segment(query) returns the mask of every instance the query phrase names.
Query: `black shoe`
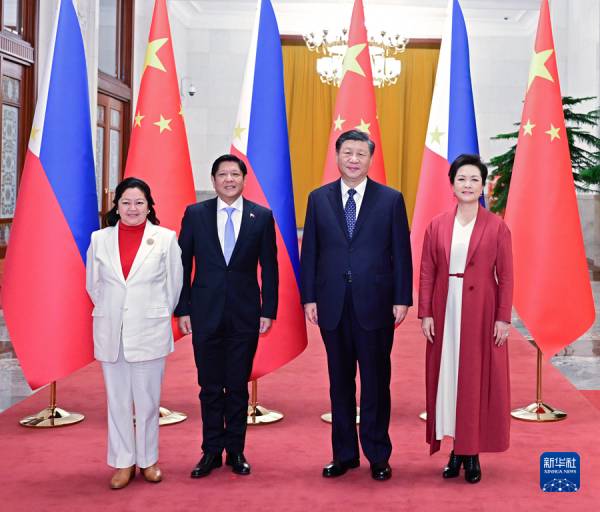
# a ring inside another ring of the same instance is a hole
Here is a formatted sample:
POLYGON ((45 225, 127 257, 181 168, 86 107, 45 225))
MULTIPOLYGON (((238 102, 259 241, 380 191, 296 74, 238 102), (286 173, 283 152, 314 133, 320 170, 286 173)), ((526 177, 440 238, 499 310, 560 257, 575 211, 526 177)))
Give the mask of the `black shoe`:
POLYGON ((384 481, 390 479, 392 475, 392 470, 388 462, 375 463, 371 464, 371 475, 373 479, 380 481, 384 481))
POLYGON ((360 462, 358 458, 347 461, 334 460, 324 467, 322 473, 324 478, 329 478, 341 476, 346 473, 348 469, 359 468, 360 462))
POLYGON ((478 455, 471 456, 464 456, 464 460, 465 478, 466 481, 473 484, 478 483, 481 479, 481 470, 478 455))
POLYGON ((460 468, 463 463, 464 457, 459 455, 455 455, 452 450, 450 456, 447 466, 444 468, 442 476, 446 479, 449 478, 454 478, 458 476, 460 472, 460 468))
POLYGON ((193 478, 199 478, 204 477, 209 475, 212 470, 216 468, 221 467, 222 463, 222 458, 221 454, 215 454, 205 453, 192 471, 190 476, 193 478))
POLYGON ((234 473, 241 475, 249 475, 251 471, 251 466, 247 462, 245 457, 243 453, 227 453, 226 460, 226 465, 231 466, 234 473))

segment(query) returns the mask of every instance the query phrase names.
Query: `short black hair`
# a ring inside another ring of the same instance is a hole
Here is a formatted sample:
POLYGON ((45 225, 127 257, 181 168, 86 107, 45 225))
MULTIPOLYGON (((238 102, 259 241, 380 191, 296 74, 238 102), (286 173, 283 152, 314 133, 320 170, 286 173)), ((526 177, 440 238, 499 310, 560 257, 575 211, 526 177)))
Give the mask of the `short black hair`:
POLYGON ((448 174, 451 184, 454 184, 455 177, 459 169, 463 166, 468 165, 472 165, 478 168, 480 172, 483 184, 485 184, 488 174, 488 170, 486 165, 482 161, 479 155, 469 154, 461 154, 453 161, 450 167, 448 174))
POLYGON ((115 190, 115 195, 113 199, 113 207, 103 216, 103 226, 115 226, 119 220, 118 209, 118 202, 127 189, 136 188, 142 191, 148 204, 149 210, 147 218, 152 224, 159 225, 160 222, 156 215, 156 212, 154 208, 155 203, 152 197, 149 185, 141 179, 134 177, 129 177, 122 180, 117 186, 115 190))
POLYGON ((369 147, 370 155, 373 156, 375 149, 375 143, 371 140, 367 134, 361 131, 357 130, 350 130, 341 134, 336 141, 335 145, 336 153, 339 153, 341 147, 344 142, 350 140, 358 141, 367 142, 369 147))
POLYGON ((246 176, 247 172, 247 167, 243 160, 232 154, 225 154, 220 156, 213 162, 211 170, 211 176, 213 177, 215 176, 220 164, 224 162, 233 162, 237 163, 243 175, 246 176))

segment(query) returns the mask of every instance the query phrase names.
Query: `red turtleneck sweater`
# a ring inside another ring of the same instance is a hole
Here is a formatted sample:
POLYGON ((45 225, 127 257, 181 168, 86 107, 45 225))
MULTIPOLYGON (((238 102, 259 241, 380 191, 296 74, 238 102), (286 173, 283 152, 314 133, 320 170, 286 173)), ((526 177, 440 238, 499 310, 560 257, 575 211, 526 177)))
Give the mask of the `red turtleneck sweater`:
POLYGON ((136 255, 140 246, 146 224, 146 220, 142 224, 135 226, 126 225, 119 221, 119 247, 120 257, 123 274, 126 280, 136 255))

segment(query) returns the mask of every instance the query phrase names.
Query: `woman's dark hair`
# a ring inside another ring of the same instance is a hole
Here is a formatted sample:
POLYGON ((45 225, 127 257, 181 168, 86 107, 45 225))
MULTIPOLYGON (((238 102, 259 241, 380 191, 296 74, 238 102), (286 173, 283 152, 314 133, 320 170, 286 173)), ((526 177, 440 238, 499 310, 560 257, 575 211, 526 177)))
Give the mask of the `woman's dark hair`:
POLYGON ((118 203, 123 194, 127 189, 136 188, 142 191, 148 204, 149 211, 147 218, 152 224, 159 225, 160 222, 156 215, 154 207, 154 201, 151 194, 150 188, 147 183, 140 179, 133 177, 128 177, 121 181, 117 186, 115 190, 115 195, 113 199, 113 207, 104 215, 103 220, 104 226, 115 226, 119 220, 118 209, 118 203))
POLYGON ((453 161, 450 167, 448 175, 452 185, 454 183, 455 177, 459 168, 465 165, 473 165, 479 169, 481 176, 483 185, 487 179, 488 171, 487 166, 483 163, 478 155, 468 154, 461 154, 453 161))

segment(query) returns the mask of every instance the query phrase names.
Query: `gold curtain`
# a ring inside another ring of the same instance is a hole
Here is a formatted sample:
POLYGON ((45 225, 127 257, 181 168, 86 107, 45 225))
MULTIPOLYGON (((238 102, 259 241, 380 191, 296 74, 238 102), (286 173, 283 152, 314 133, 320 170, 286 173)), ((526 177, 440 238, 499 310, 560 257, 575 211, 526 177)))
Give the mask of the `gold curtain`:
MULTIPOLYGON (((380 126, 387 181, 388 185, 402 191, 406 201, 408 216, 411 221, 414 205, 439 52, 439 42, 416 43, 399 56, 403 69, 396 85, 375 89, 377 109, 380 126)), ((283 39, 283 52, 286 102, 297 225, 302 226, 304 222, 307 197, 311 190, 320 186, 335 103, 336 87, 322 84, 316 72, 317 53, 308 51, 303 41, 283 39)))

